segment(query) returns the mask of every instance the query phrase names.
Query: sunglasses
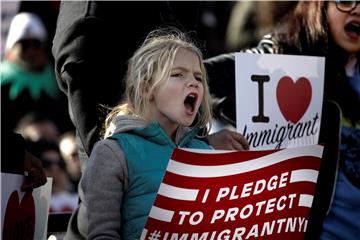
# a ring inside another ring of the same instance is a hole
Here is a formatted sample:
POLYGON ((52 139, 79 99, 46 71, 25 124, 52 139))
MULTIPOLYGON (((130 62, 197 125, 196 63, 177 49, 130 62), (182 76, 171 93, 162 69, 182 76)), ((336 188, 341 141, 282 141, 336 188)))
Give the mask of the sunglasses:
POLYGON ((353 1, 339 0, 335 0, 336 6, 339 11, 346 12, 350 12, 354 10, 359 2, 357 1, 353 1))

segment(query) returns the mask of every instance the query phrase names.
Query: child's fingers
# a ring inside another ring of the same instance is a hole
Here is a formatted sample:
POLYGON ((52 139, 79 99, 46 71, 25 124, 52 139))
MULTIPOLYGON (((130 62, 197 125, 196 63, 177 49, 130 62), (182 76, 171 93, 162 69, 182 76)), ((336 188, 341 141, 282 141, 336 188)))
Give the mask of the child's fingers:
POLYGON ((239 150, 248 150, 249 148, 249 144, 247 140, 239 133, 233 131, 232 130, 231 135, 236 143, 238 143, 234 145, 236 146, 241 145, 241 149, 237 148, 239 150))

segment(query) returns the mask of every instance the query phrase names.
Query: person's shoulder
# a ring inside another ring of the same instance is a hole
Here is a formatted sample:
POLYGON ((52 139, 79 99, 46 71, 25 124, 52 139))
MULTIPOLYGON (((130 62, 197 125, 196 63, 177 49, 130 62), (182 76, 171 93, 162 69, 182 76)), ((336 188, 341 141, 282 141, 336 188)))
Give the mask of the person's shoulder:
POLYGON ((115 139, 107 138, 106 138, 95 143, 95 144, 90 156, 90 159, 96 159, 103 158, 115 160, 123 157, 123 154, 121 149, 120 146, 115 139))
POLYGON ((93 151, 96 152, 100 152, 112 150, 115 151, 120 149, 119 145, 116 140, 117 139, 109 138, 105 138, 107 139, 103 139, 95 143, 93 151))
POLYGON ((120 146, 117 142, 117 141, 113 139, 108 138, 99 141, 95 144, 90 156, 88 165, 110 165, 115 169, 117 169, 119 165, 120 166, 124 165, 125 160, 125 156, 120 146))

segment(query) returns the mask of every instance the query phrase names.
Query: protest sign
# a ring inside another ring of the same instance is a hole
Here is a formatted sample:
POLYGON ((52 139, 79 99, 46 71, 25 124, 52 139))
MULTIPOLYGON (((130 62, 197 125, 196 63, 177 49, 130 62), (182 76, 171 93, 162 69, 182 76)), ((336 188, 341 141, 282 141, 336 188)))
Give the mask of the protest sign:
POLYGON ((13 239, 47 239, 47 224, 51 194, 52 178, 47 178, 47 184, 32 190, 32 192, 23 192, 20 190, 25 176, 15 174, 1 173, 1 224, 2 230, 0 240, 13 239))
POLYGON ((182 149, 175 149, 170 159, 156 198, 141 236, 141 239, 153 240, 176 240, 251 239, 259 237, 267 239, 303 239, 306 230, 318 175, 323 148, 320 144, 305 147, 277 150, 255 151, 225 151, 182 149))
POLYGON ((325 61, 323 57, 296 56, 290 55, 264 54, 236 53, 235 57, 236 71, 236 123, 237 131, 243 134, 250 144, 250 149, 262 150, 304 146, 318 144, 320 128, 323 95, 324 79, 324 69, 325 61))

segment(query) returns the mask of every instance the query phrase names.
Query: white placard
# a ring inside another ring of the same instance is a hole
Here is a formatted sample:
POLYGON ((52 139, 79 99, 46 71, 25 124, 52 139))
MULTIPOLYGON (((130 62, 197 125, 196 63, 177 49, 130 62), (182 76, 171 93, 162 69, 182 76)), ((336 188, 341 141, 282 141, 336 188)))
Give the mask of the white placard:
POLYGON ((47 224, 49 211, 49 207, 51 195, 52 178, 47 178, 47 183, 44 185, 35 189, 31 192, 27 193, 21 191, 21 186, 24 180, 24 176, 15 174, 1 173, 1 233, 0 240, 4 238, 4 231, 8 231, 7 236, 19 235, 10 238, 17 239, 20 237, 26 235, 34 235, 33 239, 46 239, 47 235, 47 224), (5 223, 7 227, 3 227, 5 223), (5 215, 7 216, 5 220, 5 215))
POLYGON ((320 128, 322 103, 323 99, 324 73, 325 59, 321 57, 267 54, 236 53, 235 57, 236 71, 236 120, 237 131, 244 135, 250 143, 250 149, 263 150, 306 146, 318 143, 320 128))

